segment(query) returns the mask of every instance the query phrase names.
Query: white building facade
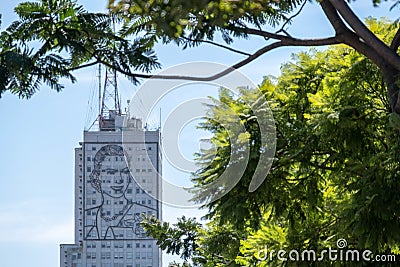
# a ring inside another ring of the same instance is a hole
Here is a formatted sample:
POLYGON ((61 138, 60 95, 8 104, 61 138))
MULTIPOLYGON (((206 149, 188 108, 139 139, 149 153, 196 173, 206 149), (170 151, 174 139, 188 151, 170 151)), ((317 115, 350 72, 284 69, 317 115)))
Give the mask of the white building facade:
POLYGON ((140 224, 144 215, 155 216, 161 220, 162 213, 161 202, 162 189, 161 184, 161 139, 159 130, 150 131, 143 129, 139 119, 131 119, 124 122, 124 116, 115 116, 111 117, 111 127, 96 131, 85 131, 83 141, 75 151, 75 244, 60 244, 60 267, 161 267, 161 252, 154 239, 145 235, 144 231, 140 224))

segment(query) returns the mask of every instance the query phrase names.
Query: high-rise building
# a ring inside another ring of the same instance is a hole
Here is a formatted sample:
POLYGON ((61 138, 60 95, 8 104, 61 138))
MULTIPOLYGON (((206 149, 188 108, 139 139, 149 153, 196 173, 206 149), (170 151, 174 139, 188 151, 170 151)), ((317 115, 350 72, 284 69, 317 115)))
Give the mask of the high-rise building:
POLYGON ((60 267, 161 267, 161 252, 154 239, 146 236, 140 224, 143 215, 155 216, 160 219, 162 215, 161 204, 161 147, 160 130, 148 130, 142 127, 141 120, 110 111, 108 117, 99 119, 100 126, 98 130, 84 132, 83 139, 79 147, 75 149, 75 244, 60 244, 60 267))

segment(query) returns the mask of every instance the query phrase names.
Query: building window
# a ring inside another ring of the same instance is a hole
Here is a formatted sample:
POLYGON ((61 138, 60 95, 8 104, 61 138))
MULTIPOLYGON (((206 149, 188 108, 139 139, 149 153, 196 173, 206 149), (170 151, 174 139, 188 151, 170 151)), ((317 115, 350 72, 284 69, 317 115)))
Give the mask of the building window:
POLYGON ((140 172, 140 169, 136 169, 136 172, 140 172))
POLYGON ((87 259, 96 259, 96 253, 94 252, 87 252, 87 259))
POLYGON ((111 259, 111 252, 102 252, 101 254, 101 258, 102 260, 106 260, 111 259))
POLYGON ((152 169, 151 169, 146 170, 150 173, 151 171, 152 173, 152 169))
POLYGON ((91 167, 89 165, 87 168, 87 172, 91 172, 91 167))
POLYGON ((136 243, 136 248, 140 248, 140 243, 136 243))
POLYGON ((92 151, 95 151, 96 149, 96 147, 94 145, 92 148, 92 151))

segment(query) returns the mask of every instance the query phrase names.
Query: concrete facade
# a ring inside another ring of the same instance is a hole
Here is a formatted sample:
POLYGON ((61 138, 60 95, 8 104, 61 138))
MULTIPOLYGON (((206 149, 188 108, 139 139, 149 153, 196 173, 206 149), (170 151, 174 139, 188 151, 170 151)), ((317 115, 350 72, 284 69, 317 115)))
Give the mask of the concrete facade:
POLYGON ((116 116, 115 121, 115 128, 107 131, 84 131, 83 141, 75 151, 75 244, 60 244, 60 267, 161 267, 161 252, 154 239, 146 236, 144 231, 140 224, 143 214, 161 219, 162 214, 161 205, 161 197, 162 191, 160 178, 162 169, 161 162, 161 140, 159 131, 149 131, 142 128, 140 120, 134 119, 130 120, 122 126, 123 116, 116 116))

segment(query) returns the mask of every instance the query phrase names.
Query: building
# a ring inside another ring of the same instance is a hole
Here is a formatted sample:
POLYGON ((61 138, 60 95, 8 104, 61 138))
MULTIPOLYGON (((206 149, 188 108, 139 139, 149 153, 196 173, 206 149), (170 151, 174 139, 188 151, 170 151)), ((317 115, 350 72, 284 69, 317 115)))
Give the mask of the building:
POLYGON ((155 216, 160 219, 162 215, 161 204, 161 143, 159 130, 150 131, 142 128, 141 120, 115 113, 110 110, 107 119, 99 118, 100 125, 98 130, 84 132, 83 141, 75 151, 75 244, 60 244, 60 267, 161 267, 161 252, 154 239, 146 236, 140 224, 143 214, 155 216))

